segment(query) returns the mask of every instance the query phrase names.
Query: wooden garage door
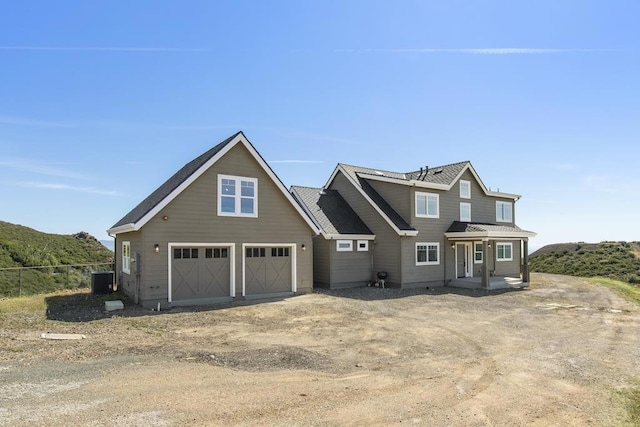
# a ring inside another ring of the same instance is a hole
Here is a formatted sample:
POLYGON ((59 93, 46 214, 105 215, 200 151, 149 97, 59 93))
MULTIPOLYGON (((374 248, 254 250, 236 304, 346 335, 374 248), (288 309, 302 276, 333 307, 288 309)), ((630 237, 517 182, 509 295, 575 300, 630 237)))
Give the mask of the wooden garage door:
POLYGON ((172 301, 181 301, 222 297, 230 296, 230 273, 229 248, 225 247, 174 247, 172 254, 172 301))
POLYGON ((245 247, 245 295, 255 295, 286 292, 291 292, 292 288, 292 265, 291 254, 292 248, 288 247, 245 247))

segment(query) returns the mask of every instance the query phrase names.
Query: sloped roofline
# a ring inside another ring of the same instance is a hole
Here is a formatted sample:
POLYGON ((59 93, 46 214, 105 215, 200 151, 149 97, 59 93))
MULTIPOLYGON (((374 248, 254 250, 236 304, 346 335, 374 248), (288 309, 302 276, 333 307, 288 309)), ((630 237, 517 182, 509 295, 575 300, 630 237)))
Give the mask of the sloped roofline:
MULTIPOLYGON (((472 165, 471 162, 468 162, 461 170, 456 177, 452 180, 450 184, 433 183, 412 179, 402 179, 391 177, 383 176, 362 172, 358 172, 359 175, 369 180, 380 181, 402 185, 428 189, 443 190, 447 191, 451 189, 455 183, 459 180, 466 171, 469 170, 481 187, 485 195, 495 197, 511 199, 515 201, 520 199, 522 195, 492 191, 487 188, 482 181, 472 165)), ((327 185, 331 182, 335 176, 335 172, 330 178, 327 185)))
POLYGON ((342 164, 338 164, 335 169, 324 188, 329 188, 329 186, 333 181, 339 172, 341 172, 353 186, 390 226, 399 236, 418 236, 418 230, 401 230, 391 219, 370 197, 361 186, 356 183, 348 172, 345 171, 342 164))
POLYGON ((293 197, 279 178, 249 141, 241 130, 225 142, 227 143, 208 160, 187 177, 174 189, 163 198, 156 205, 152 207, 137 221, 113 227, 106 231, 111 235, 115 235, 127 232, 138 231, 156 215, 187 188, 233 148, 238 144, 242 144, 249 152, 271 179, 277 187, 314 232, 315 234, 319 234, 320 230, 293 197))

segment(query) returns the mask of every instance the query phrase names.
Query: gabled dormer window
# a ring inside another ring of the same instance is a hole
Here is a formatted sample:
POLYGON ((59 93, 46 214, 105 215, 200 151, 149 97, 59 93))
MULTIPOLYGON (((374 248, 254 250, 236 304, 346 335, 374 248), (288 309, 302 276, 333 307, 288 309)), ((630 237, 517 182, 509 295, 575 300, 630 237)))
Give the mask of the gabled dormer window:
POLYGON ((464 198, 467 199, 471 198, 471 181, 461 180, 459 181, 460 193, 460 198, 464 198))
POLYGON ((513 222, 512 203, 508 202, 496 201, 496 222, 513 222))
POLYGON ((439 218, 439 195, 431 193, 415 192, 415 216, 425 218, 439 218))
POLYGON ((257 200, 257 188, 258 184, 257 179, 253 178, 224 175, 218 175, 218 216, 258 217, 257 200))

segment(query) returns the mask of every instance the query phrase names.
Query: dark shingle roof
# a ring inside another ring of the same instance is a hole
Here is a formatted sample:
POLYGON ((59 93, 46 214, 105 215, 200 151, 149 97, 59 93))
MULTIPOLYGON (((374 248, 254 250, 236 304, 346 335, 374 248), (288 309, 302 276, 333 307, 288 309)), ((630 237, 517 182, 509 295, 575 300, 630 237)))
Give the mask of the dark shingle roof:
POLYGON ((298 196, 324 232, 327 234, 343 234, 374 235, 371 231, 336 190, 325 190, 321 188, 313 188, 297 186, 293 186, 292 189, 298 196))
POLYGON ((358 177, 357 180, 363 190, 384 213, 396 226, 399 230, 416 230, 412 226, 405 221, 374 188, 364 179, 358 177))
POLYGON ((135 223, 141 219, 168 196, 179 186, 208 161, 213 157, 242 132, 240 131, 226 139, 200 156, 188 163, 166 181, 152 193, 133 209, 115 224, 110 228, 115 228, 123 225, 135 223))
POLYGON ((453 183, 455 179, 466 166, 470 164, 469 160, 452 164, 434 167, 429 167, 425 175, 425 171, 422 172, 418 171, 406 173, 407 179, 412 180, 417 180, 437 184, 442 184, 449 185, 453 183))
POLYGON ((454 221, 446 232, 448 233, 455 232, 502 232, 511 233, 515 232, 520 233, 531 233, 527 231, 522 229, 516 225, 502 225, 487 223, 470 223, 466 222, 454 221))

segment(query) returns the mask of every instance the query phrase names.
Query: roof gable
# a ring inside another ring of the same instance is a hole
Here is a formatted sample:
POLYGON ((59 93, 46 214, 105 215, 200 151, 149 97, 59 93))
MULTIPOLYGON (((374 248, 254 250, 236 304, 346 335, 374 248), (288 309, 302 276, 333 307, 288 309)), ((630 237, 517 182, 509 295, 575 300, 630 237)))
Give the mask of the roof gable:
POLYGON ((117 234, 125 232, 136 231, 141 228, 160 211, 164 208, 229 151, 238 144, 243 144, 253 157, 291 204, 315 233, 319 233, 319 229, 297 203, 281 181, 241 131, 239 131, 185 165, 107 231, 111 234, 117 234))

